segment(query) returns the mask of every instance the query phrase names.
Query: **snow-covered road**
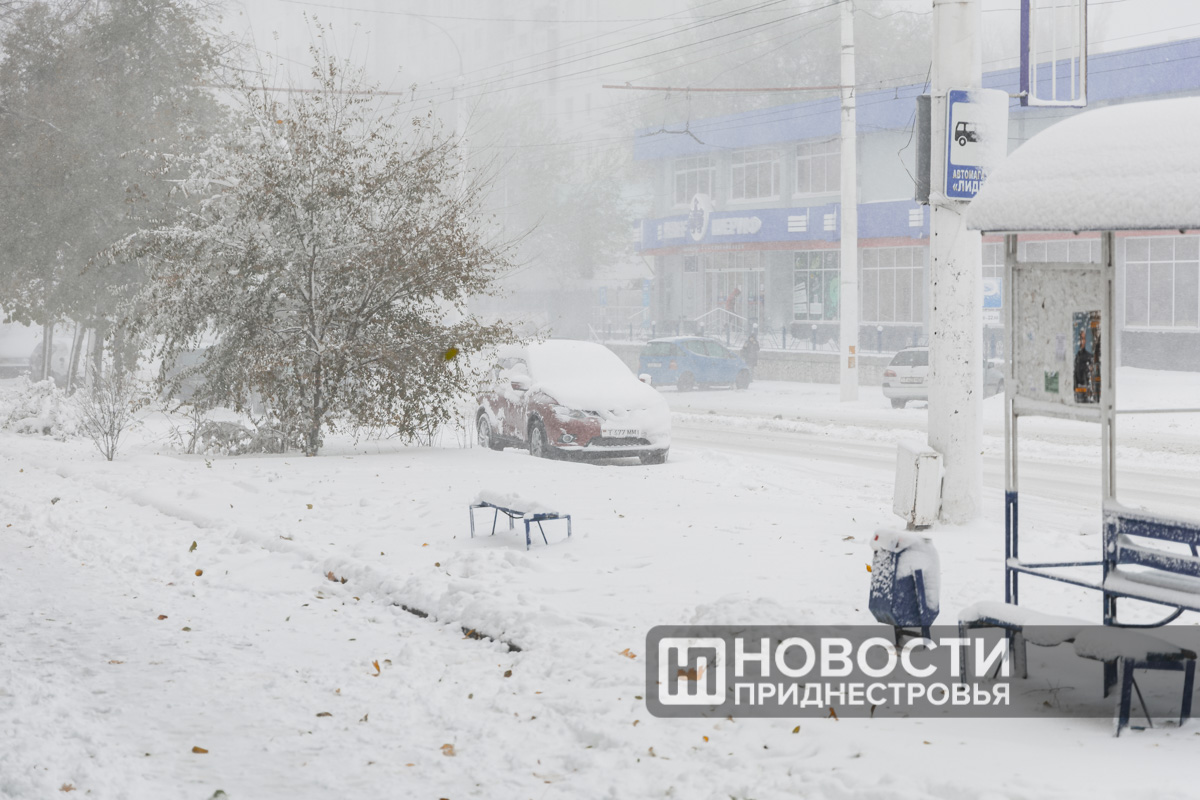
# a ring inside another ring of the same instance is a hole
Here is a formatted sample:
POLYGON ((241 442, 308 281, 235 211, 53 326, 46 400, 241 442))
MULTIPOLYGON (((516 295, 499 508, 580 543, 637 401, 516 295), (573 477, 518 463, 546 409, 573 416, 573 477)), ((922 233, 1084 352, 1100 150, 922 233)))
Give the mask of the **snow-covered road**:
MULTIPOLYGON (((672 434, 677 447, 719 450, 755 456, 759 460, 781 460, 794 470, 828 473, 833 464, 845 474, 876 471, 880 480, 893 478, 896 464, 896 444, 876 439, 854 439, 773 427, 770 420, 757 420, 748 428, 745 418, 713 417, 704 421, 685 416, 676 422, 672 434)), ((1075 458, 1054 458, 1046 448, 1039 448, 1021 463, 1021 494, 1073 501, 1084 507, 1099 505, 1100 487, 1099 448, 1078 445, 1073 448, 1075 458)), ((1200 517, 1200 458, 1193 469, 1188 463, 1169 469, 1154 466, 1152 461, 1138 458, 1120 469, 1117 482, 1123 502, 1200 517)), ((1003 455, 992 448, 984 456, 984 486, 989 489, 1003 491, 1003 455)), ((910 438, 921 440, 918 431, 910 438)))
MULTIPOLYGON (((211 798, 219 788, 230 800, 351 796, 591 798, 672 797, 1195 797, 1195 723, 1111 739, 1107 720, 779 720, 661 720, 646 714, 642 651, 648 628, 663 623, 865 623, 867 540, 876 527, 889 524, 896 433, 839 410, 840 419, 774 420, 784 388, 765 385, 743 393, 694 393, 688 403, 742 403, 743 409, 681 411, 670 462, 660 467, 546 462, 521 453, 333 441, 323 457, 208 458, 170 454, 153 419, 122 458, 106 464, 83 442, 0 435, 0 798, 48 798, 68 787, 97 798, 211 798), (484 488, 549 499, 574 514, 575 536, 547 525, 550 542, 526 551, 520 534, 468 537, 466 503, 484 488), (1139 767, 1113 773, 1116 758, 1139 767)), ((1050 445, 1037 444, 1023 516, 1029 539, 1051 556, 1094 557, 1099 544, 1085 443, 1054 461, 1050 445)), ((983 521, 934 531, 943 562, 943 619, 976 600, 1001 596, 1002 497, 989 490, 983 521)), ((1186 488, 1199 460, 1182 451, 1131 457, 1137 478, 1164 495, 1186 488)), ((1071 587, 1028 583, 1022 594, 1035 607, 1097 619, 1099 598, 1071 587)))

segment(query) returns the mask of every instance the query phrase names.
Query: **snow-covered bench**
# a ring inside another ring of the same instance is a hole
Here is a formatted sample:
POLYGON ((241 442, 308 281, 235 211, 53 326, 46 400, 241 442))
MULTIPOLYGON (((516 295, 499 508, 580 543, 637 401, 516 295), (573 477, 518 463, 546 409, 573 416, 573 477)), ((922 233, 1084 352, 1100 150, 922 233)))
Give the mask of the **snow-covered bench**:
MULTIPOLYGON (((1089 624, 1085 621, 1069 617, 1047 614, 1023 607, 1002 602, 984 601, 968 606, 959 613, 959 626, 960 638, 967 639, 970 630, 987 627, 1000 628, 1007 631, 1011 639, 1014 673, 1021 678, 1027 678, 1026 642, 1045 647, 1052 647, 1073 640, 1077 634, 1089 624)), ((960 677, 965 681, 966 660, 965 655, 960 660, 960 677)))
POLYGON ((478 508, 494 508, 494 514, 491 534, 494 535, 496 523, 501 512, 508 518, 509 529, 514 528, 514 520, 522 519, 524 523, 527 550, 531 547, 530 525, 535 522, 542 534, 544 542, 549 544, 541 523, 545 521, 565 519, 567 523, 567 537, 571 536, 571 515, 561 513, 544 503, 522 497, 514 493, 504 493, 486 490, 478 493, 469 507, 471 537, 475 536, 475 520, 474 511, 478 508))
MULTIPOLYGON (((1116 735, 1128 725, 1133 691, 1142 697, 1134 678, 1134 669, 1184 671, 1184 681, 1180 725, 1190 717, 1197 653, 1148 634, 1112 626, 1095 626, 1085 621, 1063 616, 1051 615, 1003 602, 980 602, 966 608, 959 615, 959 637, 965 641, 973 628, 994 627, 1006 630, 1011 637, 1015 675, 1027 678, 1026 643, 1049 647, 1072 642, 1077 656, 1103 662, 1105 666, 1104 696, 1108 695, 1116 681, 1110 682, 1108 673, 1119 674, 1121 689, 1117 709, 1116 735)), ((960 680, 966 681, 967 657, 964 643, 959 658, 960 680)))
POLYGON ((1104 615, 1106 624, 1117 624, 1117 598, 1125 597, 1173 607, 1174 611, 1158 624, 1171 622, 1186 610, 1200 611, 1200 522, 1186 521, 1138 512, 1114 504, 1105 509, 1102 590, 1104 594, 1104 615), (1189 547, 1190 555, 1153 546, 1153 542, 1173 542, 1189 547))
MULTIPOLYGON (((1138 631, 1109 627, 1084 629, 1073 639, 1077 656, 1103 662, 1107 671, 1110 666, 1115 666, 1119 674, 1120 691, 1116 724, 1114 735, 1119 736, 1121 729, 1129 724, 1132 693, 1136 690, 1149 723, 1150 717, 1134 677, 1136 669, 1181 671, 1185 674, 1180 716, 1181 725, 1190 717, 1197 653, 1138 631)), ((1107 697, 1109 688, 1106 682, 1105 693, 1107 697)))

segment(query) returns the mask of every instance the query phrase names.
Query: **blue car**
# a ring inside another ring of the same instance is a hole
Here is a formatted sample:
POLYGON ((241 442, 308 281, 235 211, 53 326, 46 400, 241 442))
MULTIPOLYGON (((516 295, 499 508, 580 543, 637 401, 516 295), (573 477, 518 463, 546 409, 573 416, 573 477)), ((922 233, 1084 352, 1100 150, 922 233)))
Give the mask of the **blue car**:
POLYGON ((713 339, 698 337, 682 336, 652 340, 644 346, 639 356, 639 375, 648 374, 653 386, 675 385, 679 391, 689 391, 694 387, 720 384, 733 385, 738 389, 747 389, 751 380, 750 368, 741 357, 713 339))

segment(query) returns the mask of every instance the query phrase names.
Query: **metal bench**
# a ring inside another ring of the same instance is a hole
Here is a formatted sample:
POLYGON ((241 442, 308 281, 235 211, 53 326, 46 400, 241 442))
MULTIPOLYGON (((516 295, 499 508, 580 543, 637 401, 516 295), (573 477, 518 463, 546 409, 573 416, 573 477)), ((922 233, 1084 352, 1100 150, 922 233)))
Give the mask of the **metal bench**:
POLYGON ((544 543, 549 544, 541 523, 547 521, 565 519, 567 523, 567 537, 571 536, 571 515, 554 511, 534 501, 525 500, 515 495, 504 496, 481 493, 469 506, 471 538, 475 536, 475 518, 474 511, 479 508, 492 508, 494 512, 491 534, 494 535, 499 514, 503 513, 508 519, 508 526, 510 530, 514 528, 514 520, 521 519, 524 523, 527 551, 531 545, 531 523, 536 524, 543 537, 544 543))
POLYGON ((1200 522, 1178 520, 1134 511, 1111 503, 1105 510, 1102 590, 1104 594, 1104 618, 1106 624, 1117 624, 1117 600, 1122 597, 1170 606, 1175 608, 1167 617, 1157 622, 1144 625, 1127 625, 1123 627, 1156 627, 1171 622, 1186 610, 1200 611, 1200 522), (1153 546, 1144 540, 1177 543, 1189 547, 1190 555, 1153 546))
POLYGON ((1151 727, 1150 716, 1134 676, 1134 670, 1183 671, 1184 680, 1180 717, 1181 725, 1190 717, 1197 653, 1144 633, 1111 626, 1092 626, 1087 622, 1073 618, 1046 614, 1010 604, 995 602, 980 602, 960 611, 959 632, 961 638, 959 665, 961 681, 966 682, 967 661, 965 641, 972 629, 991 627, 1004 629, 1010 639, 1015 675, 1027 679, 1026 643, 1050 647, 1072 642, 1077 656, 1103 662, 1105 673, 1104 697, 1119 682, 1121 689, 1117 705, 1115 736, 1129 724, 1132 695, 1136 691, 1151 727))
POLYGON ((1181 671, 1185 674, 1179 722, 1180 726, 1190 717, 1197 653, 1140 632, 1110 627, 1085 629, 1073 640, 1077 656, 1103 662, 1106 675, 1105 697, 1109 690, 1107 675, 1110 669, 1119 674, 1120 690, 1115 736, 1129 723, 1132 694, 1136 690, 1149 725, 1153 725, 1143 697, 1134 677, 1136 669, 1181 671))
MULTIPOLYGON (((963 609, 959 615, 959 634, 961 639, 967 639, 971 630, 988 627, 1004 629, 1008 637, 1013 657, 1014 674, 1022 678, 1028 678, 1026 651, 1026 643, 1049 647, 1072 641, 1089 623, 1074 618, 1047 614, 1023 607, 1001 602, 980 602, 963 609), (1027 634, 1026 627, 1032 629, 1027 634)), ((965 683, 966 669, 965 645, 962 645, 963 655, 960 659, 960 677, 965 683)))

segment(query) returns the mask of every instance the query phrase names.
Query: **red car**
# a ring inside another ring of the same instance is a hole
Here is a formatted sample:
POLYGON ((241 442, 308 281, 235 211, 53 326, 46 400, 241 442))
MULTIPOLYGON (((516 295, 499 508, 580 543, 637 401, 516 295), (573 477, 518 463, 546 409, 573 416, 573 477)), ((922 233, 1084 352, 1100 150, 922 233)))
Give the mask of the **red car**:
POLYGON ((510 446, 525 448, 538 457, 610 458, 636 456, 644 463, 665 463, 670 445, 670 412, 666 402, 656 390, 638 380, 618 356, 600 344, 578 341, 555 340, 502 350, 478 397, 476 428, 479 445, 497 450, 510 446))

